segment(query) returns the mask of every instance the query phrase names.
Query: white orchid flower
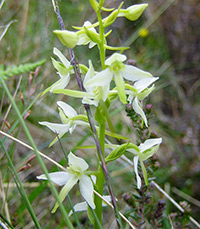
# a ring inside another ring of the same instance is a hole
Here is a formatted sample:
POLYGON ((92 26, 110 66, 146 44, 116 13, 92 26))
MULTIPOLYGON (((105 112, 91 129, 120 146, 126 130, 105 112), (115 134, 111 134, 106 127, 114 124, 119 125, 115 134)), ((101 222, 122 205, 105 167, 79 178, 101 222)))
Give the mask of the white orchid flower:
POLYGON ((149 139, 142 143, 138 146, 139 150, 139 152, 132 148, 127 149, 127 150, 135 155, 133 159, 134 166, 134 170, 136 175, 137 184, 137 188, 140 189, 141 187, 141 179, 138 173, 138 162, 139 160, 142 168, 143 174, 145 181, 146 184, 148 184, 147 175, 147 173, 144 165, 143 162, 152 156, 157 152, 162 141, 162 138, 156 138, 154 139, 149 139))
MULTIPOLYGON (((79 119, 83 116, 79 116, 75 110, 69 105, 61 101, 58 101, 57 103, 59 107, 59 113, 62 123, 63 124, 56 123, 52 123, 44 121, 43 122, 39 122, 39 124, 46 126, 50 129, 55 133, 59 135, 57 136, 60 138, 66 133, 69 131, 71 135, 77 124, 78 125, 83 125, 87 126, 88 124, 86 120, 81 120, 79 119)), ((50 145, 50 146, 54 144, 57 140, 57 137, 50 145)))
POLYGON ((109 91, 109 86, 110 85, 106 84, 102 86, 87 86, 87 82, 94 77, 95 77, 95 72, 91 61, 89 61, 89 69, 87 73, 84 78, 83 84, 86 91, 89 95, 90 96, 85 96, 82 101, 83 104, 88 104, 98 106, 100 100, 103 100, 105 103, 105 101, 107 98, 109 91))
MULTIPOLYGON (((79 203, 78 203, 73 206, 75 212, 87 211, 88 206, 86 201, 83 202, 79 203)), ((103 196, 105 195, 101 196, 104 197, 102 198, 109 202, 111 202, 111 197, 109 195, 103 196)), ((107 206, 103 201, 102 203, 102 207, 106 207, 107 206)), ((73 213, 73 211, 71 210, 68 215, 70 217, 73 213)))
POLYGON ((154 88, 154 84, 152 87, 148 88, 152 83, 159 79, 159 77, 149 77, 151 78, 146 78, 136 81, 133 86, 134 87, 130 86, 128 87, 133 90, 125 90, 126 94, 129 95, 128 100, 131 104, 132 102, 132 106, 135 112, 141 116, 144 121, 145 124, 148 128, 147 119, 141 105, 140 100, 142 100, 148 96, 152 91, 154 88))
POLYGON ((55 60, 54 58, 50 58, 52 59, 52 62, 60 78, 58 81, 57 81, 43 92, 43 95, 47 92, 49 91, 52 92, 57 89, 64 89, 68 84, 70 80, 70 74, 74 73, 72 65, 70 63, 65 57, 58 49, 54 47, 53 51, 54 55, 55 55, 59 58, 60 62, 55 60))
POLYGON ((99 86, 110 85, 111 80, 114 79, 117 89, 120 100, 125 104, 127 103, 126 100, 125 87, 123 78, 130 81, 137 81, 144 78, 151 77, 153 76, 149 73, 144 71, 136 67, 130 65, 126 65, 121 62, 123 62, 127 59, 126 56, 118 53, 115 53, 105 61, 105 63, 108 67, 104 70, 98 73, 86 83, 86 86, 99 86))
MULTIPOLYGON (((81 158, 76 156, 72 153, 70 152, 68 156, 68 159, 69 167, 67 167, 67 171, 65 172, 58 172, 50 173, 48 174, 51 180, 51 181, 60 186, 64 186, 61 190, 60 194, 59 195, 61 202, 62 202, 76 183, 79 182, 79 185, 81 194, 86 201, 89 206, 94 209, 95 207, 93 199, 93 193, 94 189, 92 181, 90 177, 85 173, 89 166, 88 165, 85 161, 85 160, 81 158)), ((37 176, 37 179, 47 180, 47 177, 43 174, 39 176, 37 176)), ((59 206, 59 205, 57 201, 52 211, 53 214, 56 211, 59 206)))

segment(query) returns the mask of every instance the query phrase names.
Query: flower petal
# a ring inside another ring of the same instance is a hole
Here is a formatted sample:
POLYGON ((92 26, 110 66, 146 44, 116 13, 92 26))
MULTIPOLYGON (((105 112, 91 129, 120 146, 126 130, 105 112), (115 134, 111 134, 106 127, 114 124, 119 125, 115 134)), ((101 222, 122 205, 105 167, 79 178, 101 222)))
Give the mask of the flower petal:
POLYGON ((83 84, 86 89, 85 83, 86 85, 87 81, 91 79, 91 77, 92 79, 94 75, 95 75, 93 66, 91 60, 89 60, 89 68, 84 78, 83 84))
POLYGON ((61 78, 69 74, 69 71, 61 62, 57 61, 53 58, 51 58, 52 62, 52 63, 54 67, 58 72, 58 73, 61 78))
POLYGON ((82 99, 82 103, 85 104, 93 105, 97 107, 98 106, 98 102, 100 101, 96 101, 96 100, 85 97, 82 99))
POLYGON ((76 156, 72 153, 70 152, 68 156, 69 163, 73 168, 73 169, 77 167, 79 170, 79 171, 83 171, 83 172, 88 169, 89 166, 88 165, 85 161, 85 160, 81 158, 76 156))
POLYGON ((58 101, 57 103, 58 105, 63 111, 68 118, 72 118, 76 116, 77 116, 77 112, 74 110, 76 109, 74 109, 69 105, 68 104, 61 101, 58 101))
POLYGON ((152 74, 148 72, 142 70, 136 67, 129 65, 125 65, 125 67, 122 72, 123 78, 124 78, 131 81, 136 81, 144 78, 151 77, 152 77, 152 74))
POLYGON ((133 160, 134 165, 134 169, 136 176, 137 184, 137 188, 140 189, 141 187, 141 179, 138 173, 138 161, 139 157, 137 156, 135 156, 133 160))
POLYGON ((58 49, 54 47, 53 49, 53 53, 57 56, 58 56, 58 57, 62 63, 63 63, 66 68, 69 68, 70 67, 70 63, 65 57, 58 49))
POLYGON ((136 97, 133 101, 132 106, 135 112, 141 116, 144 121, 145 124, 148 128, 147 119, 143 110, 139 104, 138 98, 136 97))
POLYGON ((94 209, 95 207, 93 199, 94 199, 93 193, 94 189, 93 184, 91 180, 87 175, 83 175, 81 179, 80 180, 79 185, 80 187, 80 191, 82 195, 86 201, 90 206, 90 207, 94 209))
POLYGON ((114 53, 113 55, 108 58, 105 62, 106 65, 110 65, 116 61, 123 62, 128 58, 125 56, 125 55, 117 53, 114 53))
MULTIPOLYGON (((80 203, 78 203, 73 206, 75 212, 84 211, 88 210, 87 209, 87 205, 88 206, 86 201, 80 203)), ((73 211, 71 210, 68 215, 70 217, 73 213, 73 211)))
MULTIPOLYGON (((58 172, 50 173, 48 174, 50 178, 51 181, 60 186, 61 186, 65 185, 70 178, 71 175, 67 172, 64 172, 60 171, 62 172, 58 172)), ((42 175, 35 177, 38 179, 47 180, 47 178, 45 174, 42 174, 42 175)))
POLYGON ((162 138, 156 138, 154 139, 150 139, 146 140, 143 144, 142 142, 139 147, 141 153, 142 152, 146 151, 146 150, 151 148, 156 145, 161 144, 162 140, 162 138))
POLYGON ((121 72, 115 72, 114 79, 117 87, 118 95, 122 103, 125 104, 127 103, 126 98, 125 90, 124 81, 120 73, 121 72))
MULTIPOLYGON (((77 182, 78 180, 78 178, 76 176, 72 175, 71 174, 70 178, 63 188, 62 188, 60 193, 59 196, 61 202, 63 202, 63 201, 69 192, 77 182)), ((56 202, 56 203, 53 209, 52 208, 52 213, 56 213, 55 212, 59 206, 58 202, 56 202)))
POLYGON ((52 123, 44 121, 45 122, 39 122, 40 125, 42 125, 46 126, 50 129, 57 134, 62 134, 67 133, 70 127, 70 124, 62 124, 52 123))
POLYGON ((69 74, 67 75, 62 77, 61 75, 61 79, 54 83, 50 89, 50 92, 52 92, 57 89, 64 89, 68 84, 70 80, 70 75, 69 74))
POLYGON ((152 77, 148 78, 144 78, 140 80, 138 80, 138 81, 134 83, 134 86, 138 91, 139 92, 143 91, 145 89, 154 82, 160 78, 158 77, 152 77))
POLYGON ((91 79, 87 81, 85 85, 86 87, 101 86, 107 85, 107 87, 110 83, 113 77, 113 73, 109 70, 109 68, 106 69, 98 73, 91 79))

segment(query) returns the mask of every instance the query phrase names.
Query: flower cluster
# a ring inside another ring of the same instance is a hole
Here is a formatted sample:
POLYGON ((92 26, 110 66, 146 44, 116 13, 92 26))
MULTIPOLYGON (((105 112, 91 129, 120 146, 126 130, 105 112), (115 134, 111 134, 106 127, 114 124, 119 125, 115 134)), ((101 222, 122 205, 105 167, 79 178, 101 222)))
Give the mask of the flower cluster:
MULTIPOLYGON (((53 93, 62 94, 82 99, 82 104, 92 105, 98 111, 108 109, 112 101, 118 97, 122 104, 130 103, 135 112, 140 115, 147 128, 148 124, 147 119, 143 110, 141 101, 145 99, 154 89, 153 83, 159 78, 154 76, 150 73, 134 66, 125 64, 127 57, 123 54, 116 52, 106 59, 105 54, 107 49, 116 51, 121 50, 122 52, 125 48, 112 47, 107 45, 106 37, 112 32, 104 33, 104 29, 109 26, 119 17, 124 17, 132 21, 138 19, 148 4, 140 4, 131 6, 126 9, 122 9, 122 3, 117 9, 112 11, 108 17, 101 19, 101 16, 97 23, 92 24, 87 20, 82 27, 73 27, 79 31, 59 30, 53 31, 58 37, 62 44, 71 49, 78 45, 85 45, 89 44, 89 48, 96 46, 99 48, 103 70, 95 71, 91 60, 88 60, 89 66, 78 64, 83 82, 84 91, 67 89, 70 80, 70 76, 75 72, 69 60, 56 48, 52 50, 59 60, 52 58, 52 62, 60 78, 60 79, 44 91, 43 94, 49 91, 53 93), (94 29, 99 25, 99 30, 94 29)), ((66 196, 76 183, 79 182, 80 190, 85 201, 74 206, 75 211, 85 210, 88 204, 93 209, 95 209, 95 204, 93 196, 94 189, 93 184, 97 187, 104 182, 96 183, 87 175, 88 164, 83 159, 76 156, 70 152, 68 159, 69 167, 67 167, 66 172, 59 172, 49 173, 50 179, 56 184, 63 186, 60 193, 60 200, 63 201, 66 196)), ((127 151, 133 154, 134 171, 136 176, 138 190, 141 187, 141 178, 138 172, 138 162, 140 162, 145 182, 147 185, 147 173, 143 162, 156 153, 162 141, 161 137, 147 140, 138 146, 127 143, 124 145, 114 146, 114 150, 104 159, 106 163, 115 160, 127 151)), ((58 101, 57 103, 59 111, 59 115, 62 123, 52 123, 44 121, 38 123, 47 127, 54 132, 57 136, 50 145, 52 145, 68 131, 71 135, 77 125, 89 127, 89 116, 83 115, 79 115, 71 106, 64 102, 58 101)), ((90 3, 98 15, 100 10, 111 11, 103 7, 103 1, 99 1, 91 0, 90 3)), ((107 120, 102 117, 98 117, 92 129, 96 128, 98 134, 100 124, 99 119, 107 120)), ((104 130, 100 132, 109 135, 109 131, 105 130, 106 123, 104 123, 104 130)), ((44 174, 36 178, 46 180, 47 178, 44 174)), ((56 203, 52 211, 55 212, 59 205, 56 203)), ((105 144, 103 136, 99 145, 105 144)), ((115 137, 119 135, 112 133, 111 136, 115 137)), ((108 125, 109 127, 110 122, 108 117, 108 125)))

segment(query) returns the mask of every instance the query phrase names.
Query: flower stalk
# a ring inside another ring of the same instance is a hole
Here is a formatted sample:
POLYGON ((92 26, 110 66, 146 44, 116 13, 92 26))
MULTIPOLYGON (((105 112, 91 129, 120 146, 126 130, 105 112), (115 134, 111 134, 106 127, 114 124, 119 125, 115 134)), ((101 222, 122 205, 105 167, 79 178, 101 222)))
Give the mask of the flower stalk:
MULTIPOLYGON (((96 145, 98 157, 101 162, 100 165, 104 174, 108 188, 111 198, 115 213, 118 226, 122 228, 120 216, 118 211, 116 202, 112 188, 109 177, 108 171, 106 165, 103 151, 101 145, 104 146, 105 132, 105 124, 104 127, 104 134, 100 137, 104 139, 101 139, 102 145, 100 142, 93 119, 91 112, 90 106, 88 104, 84 104, 85 109, 88 117, 88 119, 93 136, 96 145)), ((69 47, 70 60, 74 70, 78 85, 81 91, 85 91, 81 77, 80 72, 75 56, 74 50, 70 48, 69 47)), ((100 35, 102 43, 99 47, 102 66, 103 69, 105 66, 105 58, 104 37, 104 29, 100 13, 100 10, 98 10, 97 13, 100 25, 100 35)), ((65 28, 63 20, 60 14, 59 7, 57 3, 55 12, 57 16, 61 29, 62 30, 66 29, 65 28)), ((102 206, 100 209, 101 210, 99 213, 98 218, 102 220, 102 206)), ((101 180, 101 193, 103 190, 103 183, 101 180)), ((99 167, 100 176, 102 179, 102 175, 101 170, 99 167)), ((102 129, 100 132, 102 133, 102 129)))

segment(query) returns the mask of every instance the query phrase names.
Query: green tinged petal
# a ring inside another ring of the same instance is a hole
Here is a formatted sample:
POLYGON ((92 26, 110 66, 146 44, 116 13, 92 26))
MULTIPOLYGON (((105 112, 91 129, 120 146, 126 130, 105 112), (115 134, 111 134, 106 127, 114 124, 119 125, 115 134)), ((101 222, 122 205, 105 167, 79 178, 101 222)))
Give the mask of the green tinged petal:
POLYGON ((62 94, 77 98, 82 98, 86 97, 93 98, 93 96, 92 96, 88 93, 86 92, 73 90, 67 89, 55 89, 57 90, 53 90, 52 92, 58 94, 62 94))
POLYGON ((70 152, 68 156, 69 162, 69 164, 73 170, 80 172, 82 172, 82 173, 86 170, 87 170, 89 166, 88 165, 85 161, 85 160, 81 158, 76 156, 72 153, 70 152))
MULTIPOLYGON (((71 175, 70 179, 68 181, 65 185, 61 190, 60 194, 59 195, 60 201, 63 202, 63 201, 69 192, 77 182, 78 180, 78 178, 76 176, 72 175, 71 175)), ((58 202, 56 202, 56 203, 53 209, 52 208, 52 213, 55 213, 57 209, 59 206, 58 202)))
POLYGON ((158 151, 159 147, 159 145, 157 145, 151 148, 152 149, 147 150, 140 154, 140 157, 141 161, 144 161, 151 157, 158 151))
POLYGON ((86 201, 90 206, 93 210, 95 208, 93 192, 94 192, 94 189, 93 184, 91 180, 88 175, 83 175, 82 178, 81 178, 79 183, 81 195, 83 196, 86 201))
POLYGON ((60 63, 62 62, 57 61, 53 58, 51 58, 52 60, 53 65, 57 71, 58 71, 61 76, 65 76, 68 75, 69 71, 64 65, 65 64, 60 63))
POLYGON ((143 110, 139 101, 138 100, 137 96, 133 101, 132 106, 135 112, 141 116, 146 126, 148 127, 147 120, 147 119, 143 110))
POLYGON ((126 104, 127 102, 125 91, 125 88, 124 81, 120 73, 119 72, 115 72, 114 78, 116 85, 118 93, 118 95, 120 99, 123 104, 126 104))
POLYGON ((142 170, 145 183, 145 185, 148 185, 148 178, 146 169, 142 160, 139 158, 142 170))

